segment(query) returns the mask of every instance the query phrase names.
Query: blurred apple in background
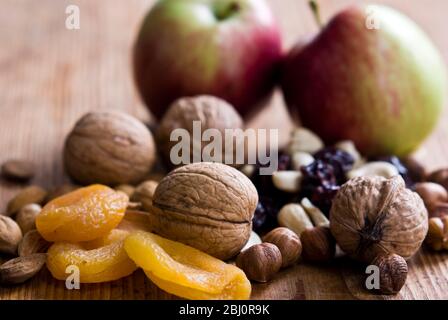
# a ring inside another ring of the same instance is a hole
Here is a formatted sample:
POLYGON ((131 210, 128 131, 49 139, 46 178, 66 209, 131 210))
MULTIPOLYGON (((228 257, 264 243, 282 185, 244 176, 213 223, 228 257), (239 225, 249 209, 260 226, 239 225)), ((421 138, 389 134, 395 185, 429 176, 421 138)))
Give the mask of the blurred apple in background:
POLYGON ((281 59, 281 38, 279 29, 268 6, 264 0, 159 0, 146 17, 137 39, 134 50, 134 72, 137 85, 144 101, 156 117, 160 118, 165 112, 170 103, 179 97, 206 94, 218 96, 233 104, 240 114, 245 115, 268 97, 276 82, 278 64, 281 59))
POLYGON ((433 130, 442 110, 446 87, 446 69, 437 50, 428 38, 416 24, 404 15, 392 9, 381 6, 372 6, 368 8, 352 7, 338 13, 306 47, 301 44, 292 50, 284 63, 282 85, 285 98, 292 113, 298 113, 302 124, 319 134, 327 143, 348 139, 353 140, 361 151, 368 155, 405 155, 413 151, 433 130))

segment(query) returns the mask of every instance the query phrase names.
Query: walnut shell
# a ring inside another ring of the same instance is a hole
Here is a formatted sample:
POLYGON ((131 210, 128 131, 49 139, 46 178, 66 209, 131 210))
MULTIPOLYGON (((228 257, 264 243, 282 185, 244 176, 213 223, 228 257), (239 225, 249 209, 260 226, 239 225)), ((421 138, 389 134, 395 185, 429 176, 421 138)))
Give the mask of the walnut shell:
POLYGON ((377 256, 395 253, 406 259, 410 258, 420 247, 427 233, 428 227, 428 214, 423 202, 418 194, 406 188, 403 180, 399 175, 389 179, 377 176, 372 177, 360 177, 350 180, 342 186, 334 199, 330 213, 330 225, 331 231, 341 249, 353 258, 369 263, 377 256))
POLYGON ((64 153, 64 160, 66 169, 69 175, 76 181, 86 185, 96 183, 111 185, 140 182, 151 169, 155 160, 155 146, 152 135, 145 125, 135 118, 127 114, 116 112, 95 112, 84 115, 77 123, 66 139, 64 153))
MULTIPOLYGON (((158 145, 164 160, 169 166, 175 166, 180 164, 173 164, 170 160, 170 154, 172 147, 176 145, 179 141, 171 141, 170 136, 173 130, 180 128, 187 130, 190 134, 191 139, 190 144, 190 163, 193 163, 193 121, 201 121, 201 134, 208 129, 215 129, 219 131, 224 139, 225 135, 225 129, 243 129, 244 125, 242 118, 230 104, 223 100, 216 97, 203 95, 204 96, 189 97, 178 99, 172 104, 162 119, 156 135, 158 145)), ((223 148, 222 161, 224 164, 225 158, 224 140, 222 143, 223 148)), ((209 142, 202 142, 201 149, 197 151, 202 151, 209 142)), ((235 152, 238 148, 233 148, 233 159, 235 159, 235 152)), ((207 162, 207 159, 202 160, 207 162)))
POLYGON ((153 198, 153 207, 150 213, 150 224, 156 233, 167 238, 185 243, 216 257, 224 260, 232 257, 238 253, 248 240, 251 232, 253 215, 258 201, 258 194, 253 184, 244 174, 229 166, 216 163, 193 163, 179 168, 169 173, 158 185, 153 198))

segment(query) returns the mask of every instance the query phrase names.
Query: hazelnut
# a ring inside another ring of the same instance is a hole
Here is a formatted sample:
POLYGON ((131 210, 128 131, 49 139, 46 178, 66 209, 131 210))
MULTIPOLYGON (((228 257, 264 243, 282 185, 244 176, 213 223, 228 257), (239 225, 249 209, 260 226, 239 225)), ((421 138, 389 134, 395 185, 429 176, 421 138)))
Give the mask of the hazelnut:
POLYGON ((446 189, 448 190, 448 168, 444 169, 440 169, 435 171, 428 175, 427 180, 428 181, 437 183, 441 185, 446 189))
POLYGON ((19 244, 22 239, 22 233, 20 228, 16 222, 12 219, 6 216, 0 215, 0 253, 13 254, 13 255, 17 253, 17 249, 19 244))
POLYGON ((28 204, 34 203, 38 204, 42 204, 45 200, 47 196, 47 191, 39 186, 29 186, 20 191, 20 192, 8 202, 7 209, 7 215, 9 216, 13 215, 19 211, 23 207, 28 204))
POLYGON ((9 160, 2 164, 1 171, 3 176, 8 179, 14 181, 25 182, 29 180, 34 177, 35 171, 34 165, 32 162, 24 160, 9 160))
POLYGON ((408 174, 414 183, 415 182, 421 182, 425 180, 427 175, 427 173, 425 167, 421 164, 419 160, 412 156, 411 156, 400 159, 403 165, 407 168, 408 172, 408 174))
POLYGON ((128 114, 116 112, 93 112, 85 115, 77 121, 73 129, 66 138, 64 152, 64 161, 66 169, 71 178, 83 184, 99 183, 109 185, 136 183, 142 181, 152 168, 155 161, 155 146, 151 132, 143 123, 128 114))
POLYGON ((399 292, 404 285, 406 281, 408 271, 408 267, 406 262, 404 258, 396 254, 388 254, 390 255, 380 256, 373 260, 372 264, 379 268, 380 286, 380 292, 383 294, 395 294, 399 292))
MULTIPOLYGON (((201 136, 207 129, 219 130, 224 140, 226 129, 243 129, 244 125, 243 120, 234 108, 227 102, 217 97, 202 95, 203 96, 187 97, 176 100, 169 108, 162 119, 156 135, 158 144, 163 158, 169 167, 181 165, 181 163, 172 163, 170 157, 171 148, 179 142, 172 141, 170 137, 173 130, 183 128, 190 134, 190 137, 194 138, 193 134, 194 124, 195 121, 200 121, 201 136)), ((192 163, 194 159, 193 156, 194 153, 202 155, 202 151, 209 142, 201 142, 201 147, 197 149, 193 149, 193 141, 190 141, 190 157, 189 162, 192 163)), ((242 130, 238 134, 237 141, 244 142, 244 134, 242 130)), ((235 155, 240 146, 236 146, 233 150, 233 154, 226 155, 235 160, 235 155)), ((224 147, 221 157, 223 163, 226 158, 225 148, 224 147)), ((204 161, 212 161, 212 159, 201 159, 204 161)), ((223 140, 222 146, 226 145, 223 140)))
POLYGON ((247 277, 251 280, 259 282, 267 282, 279 271, 282 265, 282 255, 278 247, 270 243, 261 243, 253 246, 239 254, 236 260, 236 265, 244 271, 247 277))
POLYGON ((415 184, 415 192, 417 192, 422 199, 429 213, 433 212, 436 208, 439 203, 448 202, 448 191, 444 187, 439 184, 431 182, 423 182, 415 184))
POLYGON ((448 215, 448 203, 437 203, 432 210, 428 212, 429 216, 429 218, 436 217, 442 218, 448 215))
POLYGON ((302 255, 304 259, 308 261, 323 262, 329 261, 334 258, 336 250, 336 243, 328 227, 323 227, 322 226, 309 229, 305 230, 300 236, 300 240, 302 244, 303 250, 302 255))
POLYGON ((428 225, 429 225, 428 229, 428 233, 426 237, 425 242, 430 248, 436 251, 444 250, 448 250, 448 216, 441 217, 443 218, 438 217, 434 217, 429 219, 428 225))
POLYGON ((287 228, 282 227, 278 227, 267 234, 263 237, 263 241, 276 245, 280 251, 282 256, 282 267, 287 267, 292 265, 297 262, 301 254, 302 250, 302 245, 300 240, 298 236, 291 230, 287 228))
POLYGON ((35 223, 36 216, 39 214, 42 209, 41 205, 36 204, 32 203, 34 204, 30 204, 23 206, 17 214, 15 219, 17 223, 20 227, 21 228, 22 234, 25 234, 29 231, 36 228, 35 223))
POLYGON ((408 260, 420 247, 426 235, 428 227, 428 214, 423 202, 419 195, 407 188, 401 176, 396 176, 388 180, 379 176, 373 177, 358 177, 346 182, 340 189, 333 200, 330 215, 330 226, 332 234, 343 251, 353 258, 370 264, 376 256, 396 253, 408 260))

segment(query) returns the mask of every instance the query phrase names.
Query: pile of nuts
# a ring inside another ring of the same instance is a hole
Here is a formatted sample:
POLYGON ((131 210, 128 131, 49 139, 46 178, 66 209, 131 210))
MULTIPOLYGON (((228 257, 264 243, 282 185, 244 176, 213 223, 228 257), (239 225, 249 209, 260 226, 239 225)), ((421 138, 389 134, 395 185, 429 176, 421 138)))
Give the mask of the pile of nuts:
POLYGON ((440 170, 426 177, 425 169, 413 158, 400 159, 394 156, 390 156, 366 159, 361 156, 351 141, 343 141, 326 148, 320 138, 305 128, 300 128, 293 131, 287 150, 280 155, 279 170, 270 177, 257 175, 257 166, 247 165, 240 169, 249 176, 257 188, 260 198, 253 221, 254 229, 261 235, 278 226, 286 227, 298 234, 302 247, 302 258, 306 261, 331 261, 340 252, 362 261, 379 267, 383 281, 379 292, 386 294, 396 294, 405 283, 407 272, 407 264, 405 260, 410 258, 419 248, 424 239, 429 246, 437 250, 448 247, 448 218, 444 217, 448 210, 448 193, 442 184, 448 185, 448 170, 440 170), (376 195, 387 193, 390 187, 389 198, 375 200, 376 195), (365 226, 351 239, 350 232, 360 226, 365 226), (391 247, 381 245, 382 237, 390 241, 391 247), (383 224, 390 233, 389 237, 382 230, 383 224), (353 199, 341 199, 344 192, 353 199), (366 211, 366 205, 371 205, 371 214, 366 211), (365 217, 354 218, 358 214, 369 214, 365 217), (438 181, 439 185, 424 181, 438 181), (385 212, 384 216, 376 216, 381 212, 385 212), (429 233, 427 211, 429 211, 429 233))
MULTIPOLYGON (((364 159, 351 141, 342 141, 332 146, 325 146, 319 137, 305 128, 294 129, 288 147, 280 154, 278 170, 271 176, 258 175, 260 164, 242 166, 237 169, 222 164, 202 162, 179 167, 166 175, 150 174, 157 157, 156 143, 166 148, 169 130, 181 127, 193 130, 185 124, 198 119, 207 128, 243 128, 244 124, 232 107, 215 97, 182 98, 173 104, 154 139, 151 132, 140 122, 128 115, 117 113, 91 113, 81 118, 67 137, 64 152, 64 159, 67 172, 73 180, 81 184, 100 183, 112 186, 130 198, 127 209, 146 211, 145 220, 138 220, 138 229, 153 232, 161 236, 190 246, 221 260, 236 258, 235 263, 253 281, 268 282, 283 268, 291 267, 301 260, 317 263, 329 262, 341 254, 366 263, 378 266, 381 277, 380 293, 396 294, 405 283, 407 272, 407 260, 418 250, 425 238, 428 246, 435 250, 448 249, 448 168, 428 174, 414 159, 402 159, 392 156, 364 159)), ((33 185, 25 188, 9 201, 5 215, 0 215, 0 254, 8 260, 0 265, 0 284, 21 283, 31 278, 41 270, 46 260, 46 252, 50 245, 37 231, 35 219, 46 203, 79 188, 74 185, 64 185, 49 191, 33 185)), ((2 166, 2 175, 7 179, 22 182, 29 181, 34 175, 34 164, 13 159, 2 166)), ((169 151, 160 147, 163 153, 165 159, 169 151)))
MULTIPOLYGON (((0 284, 16 284, 21 283, 35 276, 42 268, 45 265, 46 257, 45 253, 50 244, 44 240, 35 229, 35 220, 41 209, 40 205, 45 201, 47 194, 45 190, 37 186, 29 186, 12 198, 8 204, 6 213, 0 216, 0 254, 4 263, 0 265, 0 284)), ((14 178, 9 173, 8 178, 14 178)))
POLYGON ((428 211, 429 225, 428 234, 426 240, 426 244, 432 249, 436 251, 444 250, 448 250, 448 179, 448 169, 441 169, 433 172, 428 175, 425 182, 418 183, 415 187, 415 190, 423 200, 428 211))

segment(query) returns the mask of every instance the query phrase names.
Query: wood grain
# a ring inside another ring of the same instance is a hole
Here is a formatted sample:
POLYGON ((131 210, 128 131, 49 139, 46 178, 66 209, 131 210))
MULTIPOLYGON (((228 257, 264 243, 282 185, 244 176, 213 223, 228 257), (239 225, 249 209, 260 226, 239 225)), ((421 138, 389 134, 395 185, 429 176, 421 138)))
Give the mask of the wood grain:
MULTIPOLYGON (((142 18, 153 1, 137 0, 110 0, 106 1, 68 0, 2 0, 0 12, 0 136, 0 162, 14 157, 34 160, 39 168, 34 183, 48 187, 56 186, 68 181, 64 174, 61 159, 63 139, 78 117, 89 110, 120 110, 128 112, 147 122, 152 119, 140 101, 133 84, 130 67, 130 49, 142 18), (81 29, 73 32, 65 28, 65 7, 70 4, 79 5, 81 12, 81 29)), ((423 250, 412 259, 407 284, 399 295, 389 297, 372 295, 362 289, 363 268, 345 259, 339 259, 330 265, 321 266, 302 264, 283 271, 270 284, 254 285, 253 299, 448 299, 448 265, 447 254, 435 254, 423 250)), ((0 288, 0 299, 169 299, 174 297, 156 288, 140 271, 122 280, 98 285, 82 285, 81 290, 66 290, 63 282, 54 280, 45 269, 39 276, 21 286, 0 288)), ((390 0, 377 2, 390 4, 412 17, 428 32, 448 61, 448 39, 445 32, 445 15, 448 10, 448 1, 432 0, 430 7, 427 2, 417 0, 407 1, 390 0)), ((271 5, 280 22, 284 36, 285 51, 299 38, 312 36, 317 30, 305 0, 270 0, 271 5)), ((448 133, 448 115, 445 111, 441 124, 416 155, 432 170, 448 164, 448 146, 446 140, 448 133)), ((250 122, 255 126, 280 129, 282 140, 286 137, 291 126, 280 95, 276 93, 263 112, 250 122)), ((346 4, 363 1, 335 0, 321 0, 322 17, 325 21, 346 4)), ((1 210, 4 210, 7 200, 22 187, 1 180, 0 185, 1 210)))

